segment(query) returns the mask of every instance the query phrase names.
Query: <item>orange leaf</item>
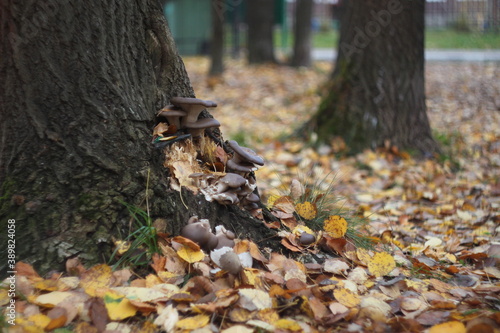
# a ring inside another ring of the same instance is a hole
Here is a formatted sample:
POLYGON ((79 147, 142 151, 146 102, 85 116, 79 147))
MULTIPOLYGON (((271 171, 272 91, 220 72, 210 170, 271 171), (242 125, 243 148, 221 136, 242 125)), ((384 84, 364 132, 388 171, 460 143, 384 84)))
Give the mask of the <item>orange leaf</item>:
POLYGON ((152 257, 153 262, 151 265, 151 266, 155 271, 157 273, 164 271, 165 271, 166 257, 162 256, 161 257, 158 253, 154 253, 152 257))
POLYGON ((191 250, 196 251, 200 251, 200 249, 201 249, 199 245, 191 240, 182 236, 176 236, 172 238, 172 241, 183 245, 189 247, 191 250))

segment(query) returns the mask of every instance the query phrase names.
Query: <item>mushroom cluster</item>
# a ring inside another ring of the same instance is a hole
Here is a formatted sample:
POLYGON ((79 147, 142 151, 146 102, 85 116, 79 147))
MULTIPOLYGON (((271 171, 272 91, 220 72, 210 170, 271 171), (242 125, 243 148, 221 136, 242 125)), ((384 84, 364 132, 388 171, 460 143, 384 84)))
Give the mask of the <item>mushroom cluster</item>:
POLYGON ((214 201, 214 200, 224 205, 239 204, 244 208, 248 210, 252 210, 258 208, 258 202, 260 201, 260 197, 254 193, 256 186, 255 178, 252 177, 246 178, 241 175, 234 173, 219 174, 209 173, 196 173, 189 176, 194 179, 195 179, 198 187, 205 196, 205 199, 210 202, 214 201))
POLYGON ((234 240, 236 235, 222 226, 216 226, 216 234, 212 233, 209 221, 205 219, 198 219, 198 216, 193 216, 188 220, 188 224, 181 230, 181 236, 189 239, 198 244, 203 249, 209 251, 224 247, 228 247, 232 248, 235 244, 234 240))
POLYGON ((257 155, 252 149, 244 147, 239 146, 237 142, 233 140, 228 142, 228 146, 232 149, 234 153, 232 158, 227 162, 227 167, 228 169, 243 175, 246 175, 252 172, 257 170, 258 166, 264 166, 264 161, 262 157, 257 155))
MULTIPOLYGON (((184 155, 194 156, 200 162, 197 168, 193 168, 190 178, 194 180, 196 186, 195 190, 200 189, 207 201, 215 201, 225 205, 239 205, 247 210, 252 211, 257 208, 261 198, 256 194, 256 181, 253 173, 260 166, 264 165, 264 159, 249 148, 242 147, 234 140, 229 141, 225 144, 212 142, 205 140, 194 140, 192 146, 185 144, 169 150, 173 152, 177 150, 182 151, 184 155), (212 166, 215 171, 226 171, 227 173, 208 171, 206 165, 212 166), (216 155, 217 143, 223 150, 221 159, 219 151, 216 155), (224 153, 230 155, 229 159, 224 153)), ((198 138, 203 137, 206 129, 219 127, 220 123, 214 118, 198 118, 201 112, 206 108, 218 107, 214 101, 183 97, 174 97, 170 99, 171 103, 159 111, 158 118, 166 119, 168 126, 164 123, 159 124, 155 132, 159 137, 154 140, 157 147, 164 147, 173 143, 189 137, 198 138)), ((178 165, 166 164, 171 170, 173 175, 180 174, 177 179, 181 183, 179 177, 188 176, 179 171, 179 155, 166 153, 166 159, 176 160, 178 165)), ((192 165, 192 160, 186 159, 186 162, 192 165)))
POLYGON ((198 119, 201 112, 206 108, 218 107, 216 103, 212 101, 197 99, 198 98, 178 97, 174 97, 169 101, 173 104, 163 107, 156 116, 165 118, 170 126, 174 126, 174 132, 181 130, 193 137, 198 137, 202 136, 205 130, 209 128, 220 127, 220 122, 213 118, 204 118, 198 119))

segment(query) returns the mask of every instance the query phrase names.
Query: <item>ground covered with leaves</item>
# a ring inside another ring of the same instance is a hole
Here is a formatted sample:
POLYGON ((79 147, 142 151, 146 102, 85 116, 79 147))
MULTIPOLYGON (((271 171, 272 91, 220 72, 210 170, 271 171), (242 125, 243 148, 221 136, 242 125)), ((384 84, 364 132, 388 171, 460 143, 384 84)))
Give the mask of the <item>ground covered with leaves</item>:
MULTIPOLYGON (((202 251, 198 245, 182 237, 159 234, 160 254, 153 257, 150 273, 138 276, 129 268, 114 270, 105 264, 85 269, 76 259, 67 263, 67 272, 41 277, 27 264, 18 263, 16 282, 16 326, 10 326, 10 332, 158 332, 255 332, 496 332, 500 331, 500 226, 500 68, 494 64, 429 63, 426 70, 428 112, 435 135, 442 145, 443 154, 432 160, 416 161, 410 154, 389 147, 348 157, 341 139, 313 150, 308 144, 288 137, 294 129, 311 116, 319 102, 322 85, 332 68, 328 63, 317 63, 313 69, 296 69, 271 65, 248 67, 241 62, 231 60, 223 77, 206 79, 208 60, 203 58, 186 58, 185 63, 198 98, 215 100, 220 105, 210 113, 221 122, 223 135, 255 150, 265 158, 267 164, 256 173, 262 200, 280 221, 276 222, 262 221, 279 232, 283 253, 269 252, 239 234, 233 249, 209 254, 202 251)), ((8 320, 8 288, 0 291, 0 304, 4 309, 4 321, 8 320)))

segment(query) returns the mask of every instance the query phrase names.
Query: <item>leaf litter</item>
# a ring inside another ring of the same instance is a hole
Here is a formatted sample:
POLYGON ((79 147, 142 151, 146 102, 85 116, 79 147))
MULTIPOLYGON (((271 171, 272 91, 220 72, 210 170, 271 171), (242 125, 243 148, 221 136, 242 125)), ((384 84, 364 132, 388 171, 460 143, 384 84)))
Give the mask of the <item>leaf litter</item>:
MULTIPOLYGON (((165 237, 160 244, 161 254, 152 257, 152 272, 145 276, 137 276, 128 268, 116 271, 103 264, 86 269, 75 259, 67 263, 67 273, 40 277, 29 264, 17 262, 16 324, 9 332, 183 332, 250 332, 254 331, 305 332, 331 331, 458 332, 498 331, 500 327, 500 239, 500 167, 500 69, 494 64, 429 63, 426 72, 428 114, 436 136, 444 146, 445 159, 418 161, 390 146, 348 157, 342 154, 345 147, 339 139, 314 150, 302 142, 282 139, 313 113, 320 100, 318 92, 331 69, 330 63, 317 63, 313 69, 294 69, 272 65, 246 67, 241 61, 229 61, 226 73, 217 79, 206 80, 208 61, 204 58, 186 58, 185 63, 197 95, 211 97, 223 105, 214 115, 224 126, 224 135, 250 143, 273 166, 260 169, 257 176, 262 197, 279 221, 267 226, 279 229, 283 247, 297 254, 293 259, 279 253, 268 253, 249 240, 237 240, 234 249, 224 250, 231 256, 212 260, 209 254, 182 239, 165 237), (367 241, 367 246, 357 246, 356 236, 367 241), (247 264, 224 270, 220 266, 232 267, 243 259, 247 264)), ((3 308, 9 300, 6 289, 0 289, 0 304, 3 308)))

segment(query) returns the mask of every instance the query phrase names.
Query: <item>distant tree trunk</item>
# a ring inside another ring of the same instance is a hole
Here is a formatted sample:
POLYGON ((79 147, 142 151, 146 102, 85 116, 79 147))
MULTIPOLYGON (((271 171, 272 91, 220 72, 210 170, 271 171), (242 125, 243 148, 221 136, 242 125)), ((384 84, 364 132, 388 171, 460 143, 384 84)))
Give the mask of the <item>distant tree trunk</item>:
POLYGON ((210 46, 211 60, 211 64, 209 72, 209 76, 214 76, 221 75, 224 70, 223 60, 224 50, 224 8, 221 8, 220 4, 220 0, 212 0, 212 34, 210 46))
POLYGON ((150 216, 165 218, 168 223, 161 231, 177 234, 191 215, 209 219, 212 224, 222 224, 244 237, 268 238, 272 242, 269 230, 238 207, 210 203, 188 191, 178 192, 170 190, 167 169, 163 167, 164 154, 151 146, 152 129, 156 112, 174 96, 195 96, 188 77, 157 1, 112 0, 101 2, 73 2, 46 0, 33 5, 30 1, 13 2, 9 0, 0 0, 0 242, 1 248, 0 275, 6 273, 7 225, 9 220, 15 220, 17 259, 33 263, 41 272, 60 268, 67 258, 78 255, 88 263, 103 262, 110 254, 111 236, 128 236, 130 216, 121 201, 146 210, 145 201, 148 197, 150 216))
POLYGON ((314 2, 313 0, 297 0, 296 4, 294 34, 294 43, 293 56, 291 64, 292 66, 299 67, 303 66, 307 67, 311 66, 312 32, 312 17, 314 2))
POLYGON ((348 0, 342 20, 338 58, 325 95, 317 113, 312 118, 306 127, 310 131, 316 132, 320 141, 325 142, 335 136, 343 137, 353 153, 366 148, 373 148, 388 142, 400 148, 417 150, 424 154, 431 154, 437 151, 438 147, 432 136, 426 112, 424 82, 424 1, 394 0, 368 1, 358 0, 348 0))
POLYGON ((247 2, 248 43, 248 60, 250 64, 255 64, 269 62, 275 62, 273 38, 274 14, 274 0, 251 0, 247 2))

